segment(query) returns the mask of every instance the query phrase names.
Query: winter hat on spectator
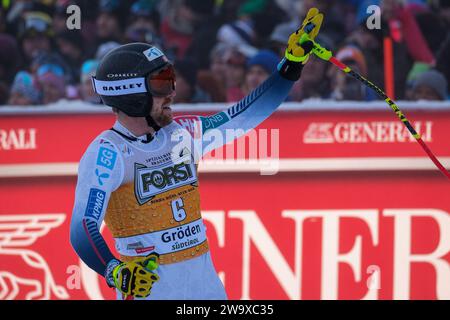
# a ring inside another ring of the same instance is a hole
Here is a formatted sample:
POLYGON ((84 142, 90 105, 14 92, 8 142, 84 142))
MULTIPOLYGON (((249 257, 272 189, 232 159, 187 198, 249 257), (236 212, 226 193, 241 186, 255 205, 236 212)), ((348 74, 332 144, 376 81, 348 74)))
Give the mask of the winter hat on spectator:
MULTIPOLYGON (((297 22, 293 21, 294 22, 283 23, 276 26, 272 32, 269 38, 269 45, 287 45, 288 40, 291 34, 297 30, 299 26, 297 22)), ((325 34, 318 34, 316 41, 326 48, 330 50, 334 48, 334 41, 330 37, 325 34)))
POLYGON ((130 13, 135 16, 141 17, 145 17, 152 20, 158 29, 159 27, 161 18, 158 10, 157 9, 157 1, 155 0, 138 0, 133 3, 133 4, 130 9, 130 13))
POLYGON ((36 74, 38 77, 43 75, 47 73, 51 73, 59 77, 61 77, 63 78, 65 74, 64 69, 60 66, 56 64, 55 64, 47 63, 49 64, 44 64, 38 67, 36 74))
POLYGON ((82 83, 86 82, 86 81, 91 79, 92 76, 95 76, 98 65, 99 64, 97 60, 86 60, 82 65, 80 74, 81 74, 80 78, 82 83))
POLYGON ((238 16, 241 16, 250 15, 262 12, 266 6, 268 1, 266 0, 248 0, 241 4, 241 5, 238 10, 238 16))
POLYGON ((410 87, 413 85, 415 80, 423 73, 431 69, 431 66, 425 63, 420 62, 416 62, 412 67, 409 72, 407 78, 407 82, 410 87))
POLYGON ((108 52, 120 46, 120 44, 116 42, 112 41, 111 41, 104 43, 99 46, 96 52, 96 54, 95 58, 100 61, 108 52))
POLYGON ((435 70, 429 70, 419 75, 413 84, 412 90, 416 89, 420 86, 424 86, 432 88, 443 100, 446 100, 448 95, 447 88, 447 81, 443 74, 435 70))
POLYGON ((282 23, 284 24, 277 25, 272 32, 269 40, 275 42, 287 44, 290 35, 297 30, 298 26, 296 24, 290 23, 282 23))
POLYGON ((63 95, 65 92, 65 86, 64 71, 60 66, 56 65, 46 64, 38 68, 37 73, 37 80, 39 85, 44 85, 49 84, 58 89, 59 92, 63 95))
POLYGON ((52 19, 48 14, 41 12, 29 12, 25 14, 24 20, 19 30, 19 38, 22 39, 26 37, 30 37, 34 36, 38 34, 43 34, 49 37, 53 37, 52 23, 52 19))
POLYGON ((126 19, 125 18, 128 13, 128 11, 125 6, 125 2, 124 2, 120 0, 100 0, 99 3, 99 13, 106 13, 116 18, 121 28, 124 28, 126 23, 126 19))
POLYGON ((195 87, 197 83, 197 66, 193 61, 187 60, 176 60, 174 64, 174 68, 176 72, 180 74, 187 82, 191 87, 195 87))
POLYGON ((363 76, 367 76, 368 69, 367 66, 366 60, 362 52, 357 47, 353 46, 345 46, 338 51, 336 55, 336 59, 337 59, 344 62, 347 61, 352 61, 356 63, 360 71, 360 72, 363 76))
POLYGON ((65 77, 68 82, 69 78, 69 68, 63 58, 59 54, 53 53, 42 52, 35 57, 31 63, 31 69, 33 73, 37 74, 37 71, 41 66, 48 65, 40 71, 42 73, 45 68, 49 68, 49 66, 59 74, 61 74, 65 77))
POLYGON ((217 35, 218 41, 225 43, 231 46, 235 46, 239 47, 242 52, 248 57, 252 56, 256 54, 258 50, 253 46, 253 42, 255 37, 255 33, 253 29, 251 21, 244 21, 240 20, 234 22, 230 24, 226 24, 219 28, 217 35))
POLYGON ((11 93, 18 93, 28 98, 34 104, 39 103, 40 93, 34 82, 33 78, 31 74, 25 71, 19 71, 16 75, 14 79, 13 83, 11 87, 11 93))
POLYGON ((121 1, 119 0, 100 0, 99 3, 99 11, 102 12, 117 13, 122 7, 121 1))
POLYGON ((133 3, 133 4, 130 9, 130 13, 137 15, 150 16, 154 11, 158 11, 156 9, 156 2, 158 1, 152 0, 138 0, 133 3))
POLYGON ((266 72, 270 74, 274 71, 275 71, 280 60, 280 59, 277 54, 276 55, 273 51, 267 50, 261 50, 254 56, 248 60, 247 64, 247 68, 250 68, 252 66, 258 65, 262 67, 266 72))

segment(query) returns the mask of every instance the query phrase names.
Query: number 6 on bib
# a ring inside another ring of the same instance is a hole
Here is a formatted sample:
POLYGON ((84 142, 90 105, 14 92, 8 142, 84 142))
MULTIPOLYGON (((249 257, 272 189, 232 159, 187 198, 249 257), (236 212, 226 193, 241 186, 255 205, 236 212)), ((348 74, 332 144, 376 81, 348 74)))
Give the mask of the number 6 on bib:
POLYGON ((178 222, 183 221, 186 217, 186 213, 183 207, 184 205, 182 198, 177 198, 179 199, 176 199, 171 202, 172 214, 176 222, 177 221, 178 222))

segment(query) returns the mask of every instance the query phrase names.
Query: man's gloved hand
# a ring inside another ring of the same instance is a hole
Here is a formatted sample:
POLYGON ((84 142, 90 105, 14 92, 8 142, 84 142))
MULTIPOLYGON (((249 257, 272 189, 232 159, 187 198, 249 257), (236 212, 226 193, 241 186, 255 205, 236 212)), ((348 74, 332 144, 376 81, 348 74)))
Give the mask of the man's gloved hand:
POLYGON ((320 30, 322 24, 323 18, 323 14, 318 12, 320 11, 316 8, 311 8, 308 12, 306 17, 303 22, 301 27, 295 32, 290 35, 287 48, 285 52, 285 56, 287 60, 295 62, 300 62, 304 65, 306 63, 310 54, 314 44, 313 42, 320 30))
POLYGON ((108 286, 116 288, 126 296, 130 295, 137 298, 144 298, 150 295, 153 283, 159 280, 159 276, 152 271, 158 267, 159 255, 154 252, 144 257, 140 257, 128 262, 122 262, 118 260, 111 260, 108 264, 105 272, 105 276, 108 286))

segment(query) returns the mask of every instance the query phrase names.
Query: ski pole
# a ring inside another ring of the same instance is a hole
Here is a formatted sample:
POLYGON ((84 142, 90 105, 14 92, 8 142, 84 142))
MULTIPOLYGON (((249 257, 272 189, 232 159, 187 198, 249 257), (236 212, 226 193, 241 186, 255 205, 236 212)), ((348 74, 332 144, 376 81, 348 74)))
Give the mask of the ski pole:
POLYGON ((307 34, 315 27, 312 24, 305 27, 306 32, 303 36, 302 42, 307 40, 312 41, 314 45, 312 50, 316 56, 335 65, 342 71, 348 74, 376 92, 378 96, 388 103, 389 105, 419 144, 420 144, 428 156, 442 173, 450 180, 450 174, 432 152, 422 139, 420 133, 419 135, 409 121, 393 100, 386 95, 384 91, 358 73, 353 70, 342 62, 334 57, 331 51, 324 48, 321 45, 314 41, 309 39, 307 34))

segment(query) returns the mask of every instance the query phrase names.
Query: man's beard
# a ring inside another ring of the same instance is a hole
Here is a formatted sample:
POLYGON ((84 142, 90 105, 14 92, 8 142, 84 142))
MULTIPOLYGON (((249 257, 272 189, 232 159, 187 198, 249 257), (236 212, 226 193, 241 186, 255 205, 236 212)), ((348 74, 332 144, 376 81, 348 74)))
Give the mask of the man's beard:
POLYGON ((163 103, 162 106, 163 106, 162 110, 158 114, 154 115, 151 114, 152 117, 157 124, 161 127, 167 126, 167 125, 171 123, 173 118, 172 113, 170 110, 164 109, 164 107, 168 107, 172 104, 172 99, 170 98, 166 98, 163 103))
POLYGON ((163 109, 163 112, 158 114, 157 116, 153 116, 154 121, 161 127, 164 127, 171 123, 173 118, 171 113, 167 114, 166 114, 163 109))

